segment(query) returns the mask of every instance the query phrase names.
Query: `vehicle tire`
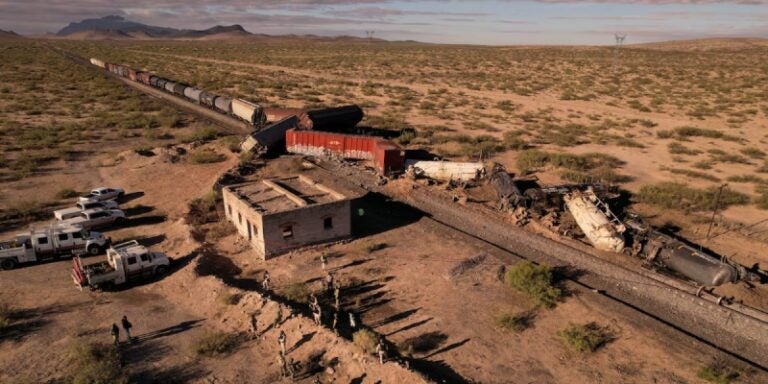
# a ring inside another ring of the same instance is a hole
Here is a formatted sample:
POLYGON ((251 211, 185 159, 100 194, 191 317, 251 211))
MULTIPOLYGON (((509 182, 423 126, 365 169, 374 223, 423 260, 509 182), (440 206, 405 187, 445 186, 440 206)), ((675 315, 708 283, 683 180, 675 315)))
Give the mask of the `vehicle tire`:
POLYGON ((17 266, 17 262, 16 260, 11 258, 7 258, 0 261, 0 268, 4 270, 9 270, 13 269, 17 266))
POLYGON ((87 249, 87 253, 92 256, 95 256, 101 253, 102 252, 102 248, 100 246, 96 245, 90 245, 87 249))
POLYGON ((155 270, 155 276, 161 276, 165 275, 168 271, 168 267, 166 266, 158 266, 155 270))

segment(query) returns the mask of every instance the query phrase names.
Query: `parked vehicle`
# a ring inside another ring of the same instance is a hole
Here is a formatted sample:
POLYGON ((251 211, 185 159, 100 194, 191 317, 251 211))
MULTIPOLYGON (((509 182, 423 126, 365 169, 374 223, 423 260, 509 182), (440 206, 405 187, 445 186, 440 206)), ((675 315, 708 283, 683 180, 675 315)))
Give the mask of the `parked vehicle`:
POLYGON ((110 225, 117 222, 125 220, 125 214, 122 210, 116 209, 89 209, 91 210, 82 211, 78 217, 68 219, 61 221, 62 224, 71 225, 78 225, 86 229, 110 225))
POLYGON ((0 242, 0 268, 7 270, 15 268, 16 265, 40 261, 44 259, 76 254, 85 253, 96 255, 104 251, 109 245, 111 240, 98 232, 84 230, 80 227, 56 225, 46 229, 34 230, 16 235, 15 239, 0 242))
POLYGON ((89 265, 83 265, 80 257, 74 257, 71 275, 78 288, 89 287, 93 290, 123 284, 132 279, 146 277, 158 276, 167 273, 171 261, 165 254, 151 251, 134 240, 114 245, 107 250, 107 260, 89 265))
POLYGON ((105 200, 103 201, 89 201, 79 202, 73 207, 54 211, 54 217, 58 220, 65 220, 79 216, 82 211, 93 209, 114 209, 118 208, 118 203, 113 200, 105 200))
POLYGON ((113 188, 101 187, 92 190, 89 194, 80 197, 79 201, 83 202, 90 201, 96 201, 113 200, 122 197, 124 194, 124 190, 120 188, 113 188))

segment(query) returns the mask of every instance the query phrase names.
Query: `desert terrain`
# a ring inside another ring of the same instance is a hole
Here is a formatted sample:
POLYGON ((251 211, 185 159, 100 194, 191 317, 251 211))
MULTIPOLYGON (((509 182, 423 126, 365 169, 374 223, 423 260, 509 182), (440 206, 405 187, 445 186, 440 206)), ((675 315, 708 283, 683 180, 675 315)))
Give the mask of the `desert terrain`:
MULTIPOLYGON (((54 209, 70 206, 74 196, 96 186, 121 186, 128 192, 126 224, 105 232, 115 241, 135 238, 175 259, 169 276, 110 292, 77 291, 69 275, 69 259, 0 272, 0 299, 9 322, 0 337, 0 382, 70 382, 85 367, 126 382, 200 382, 235 383, 279 381, 277 333, 287 332, 290 358, 301 364, 298 382, 320 382, 645 383, 706 383, 708 372, 725 372, 731 382, 759 383, 768 380, 764 372, 561 277, 555 283, 564 296, 549 309, 504 284, 502 270, 521 259, 382 197, 362 199, 366 215, 354 220, 355 236, 351 241, 300 250, 263 262, 226 223, 211 191, 219 175, 239 164, 253 164, 256 178, 289 172, 323 172, 295 158, 257 161, 236 153, 245 128, 239 130, 146 93, 60 55, 62 51, 145 69, 207 89, 273 106, 311 108, 356 103, 365 109, 364 129, 386 130, 407 149, 423 149, 452 160, 491 160, 545 185, 596 180, 619 185, 629 200, 626 207, 698 244, 747 266, 768 262, 768 164, 765 47, 755 43, 731 45, 724 41, 621 48, 571 47, 494 47, 442 46, 402 43, 257 39, 246 41, 98 41, 0 40, 3 58, 0 73, 0 159, 0 233, 5 239, 31 225, 44 226, 54 209), (385 338, 390 361, 382 366, 355 341, 348 322, 341 321, 339 335, 311 323, 305 295, 321 288, 320 254, 329 256, 329 267, 342 283, 342 311, 385 338), (133 320, 139 343, 121 346, 117 366, 87 361, 83 348, 109 343, 109 327, 124 314, 133 320), (602 339, 593 353, 570 350, 562 335, 569 324, 598 326, 602 339), (726 186, 708 239, 714 191, 725 182, 726 186), (202 204, 210 208, 210 220, 197 221, 189 212, 202 204), (220 353, 201 352, 201 345, 210 340, 227 343, 220 353), (258 312, 259 335, 248 333, 249 317, 258 312), (266 293, 259 284, 268 269, 274 288, 266 293), (505 318, 515 317, 514 327, 505 326, 505 318)), ((717 288, 758 308, 768 309, 763 287, 730 286, 717 288)), ((394 196, 408 188, 398 179, 387 186, 394 196)))

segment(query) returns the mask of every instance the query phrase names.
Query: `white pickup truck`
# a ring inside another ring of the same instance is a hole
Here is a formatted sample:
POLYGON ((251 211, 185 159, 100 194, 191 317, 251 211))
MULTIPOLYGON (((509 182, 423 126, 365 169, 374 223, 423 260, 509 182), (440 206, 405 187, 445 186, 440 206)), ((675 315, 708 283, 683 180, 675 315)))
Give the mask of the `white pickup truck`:
POLYGON ((107 260, 89 265, 84 265, 79 257, 74 257, 71 275, 78 288, 89 287, 93 290, 123 284, 134 278, 159 276, 167 273, 171 260, 165 254, 158 252, 152 252, 134 240, 112 246, 107 252, 107 260))
POLYGON ((116 209, 89 209, 91 210, 82 211, 79 216, 61 221, 59 222, 66 225, 77 225, 87 229, 108 225, 125 220, 125 214, 122 210, 116 209))
POLYGON ((103 201, 94 201, 80 202, 76 203, 74 207, 62 209, 54 211, 54 217, 58 220, 65 220, 79 216, 82 211, 93 209, 117 209, 119 205, 116 201, 110 200, 105 200, 103 201))
POLYGON ((96 255, 104 251, 109 245, 111 240, 98 232, 88 231, 78 227, 57 225, 47 229, 35 230, 18 234, 15 239, 0 242, 0 268, 7 270, 12 269, 21 264, 39 261, 48 258, 85 253, 96 255))
POLYGON ((89 194, 80 197, 79 200, 83 202, 88 201, 97 201, 112 200, 120 198, 124 195, 124 190, 120 188, 113 188, 101 187, 92 190, 89 194))

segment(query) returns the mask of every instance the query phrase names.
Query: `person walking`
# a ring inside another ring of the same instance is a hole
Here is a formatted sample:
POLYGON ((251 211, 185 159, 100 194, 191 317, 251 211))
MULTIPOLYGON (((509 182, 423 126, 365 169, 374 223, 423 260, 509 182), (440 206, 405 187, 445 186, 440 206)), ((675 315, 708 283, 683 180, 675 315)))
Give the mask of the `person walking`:
POLYGON ((379 340, 376 349, 379 359, 381 365, 383 365, 385 357, 385 352, 383 342, 381 338, 379 338, 379 340))
POLYGON ((278 337, 278 343, 279 343, 282 355, 286 355, 286 340, 287 338, 285 333, 282 329, 278 337))
POLYGON ((119 344, 119 327, 116 325, 118 324, 113 323, 111 329, 111 334, 113 338, 113 344, 116 346, 120 345, 119 344))
POLYGON ((313 315, 315 323, 319 326, 323 323, 321 321, 322 319, 322 311, 319 305, 314 308, 313 315))
POLYGON ((337 280, 334 284, 334 302, 336 310, 340 310, 340 285, 337 280))
POLYGON ((332 324, 332 329, 337 336, 338 336, 337 321, 338 323, 338 312, 337 310, 334 314, 332 324))
POLYGON ((349 314, 349 320, 351 329, 354 330, 356 327, 356 323, 354 315, 351 311, 349 314))
POLYGON ((327 271, 327 257, 324 251, 322 254, 321 252, 320 258, 322 270, 325 272, 327 271))
POLYGON ((121 324, 123 329, 124 329, 126 334, 126 338, 129 343, 132 343, 133 341, 130 331, 131 331, 132 325, 127 318, 128 317, 124 315, 121 320, 121 324))

